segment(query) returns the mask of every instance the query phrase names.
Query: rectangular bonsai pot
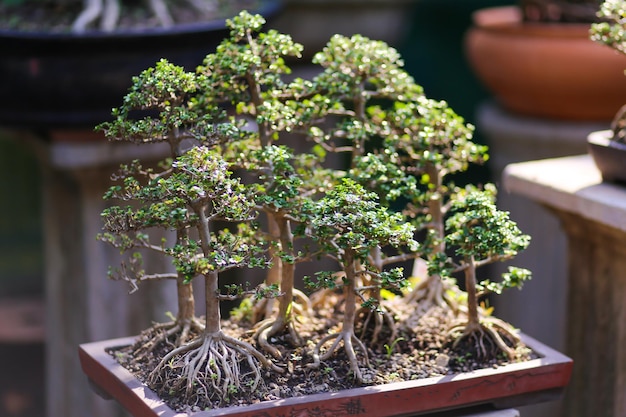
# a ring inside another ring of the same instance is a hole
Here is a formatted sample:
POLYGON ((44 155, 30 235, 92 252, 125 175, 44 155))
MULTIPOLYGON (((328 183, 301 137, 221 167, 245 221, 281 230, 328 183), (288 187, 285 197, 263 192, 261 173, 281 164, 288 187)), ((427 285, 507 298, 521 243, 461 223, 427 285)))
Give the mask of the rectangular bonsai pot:
POLYGON ((264 402, 255 405, 223 408, 189 414, 178 413, 167 406, 158 396, 118 363, 105 350, 131 344, 134 338, 123 338, 83 344, 79 348, 79 356, 83 370, 98 392, 106 398, 115 399, 135 417, 183 417, 187 416, 200 417, 224 416, 249 417, 275 417, 290 416, 294 417, 331 416, 336 417, 356 415, 363 416, 387 417, 428 414, 448 410, 481 406, 498 409, 518 406, 557 399, 569 381, 574 361, 566 356, 523 334, 522 339, 540 357, 529 361, 465 373, 346 390, 264 402))

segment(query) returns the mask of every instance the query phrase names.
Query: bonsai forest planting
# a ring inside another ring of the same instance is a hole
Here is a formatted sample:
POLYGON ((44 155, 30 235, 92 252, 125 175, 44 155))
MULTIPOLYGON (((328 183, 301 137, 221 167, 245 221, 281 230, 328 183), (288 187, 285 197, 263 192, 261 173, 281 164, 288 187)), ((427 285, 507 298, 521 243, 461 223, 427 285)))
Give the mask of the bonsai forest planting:
POLYGON ((473 128, 443 102, 429 99, 405 69, 397 51, 382 42, 355 35, 351 37, 335 35, 309 65, 319 69, 309 80, 293 76, 289 64, 298 62, 303 48, 287 35, 263 28, 263 18, 243 12, 227 21, 232 34, 191 73, 163 59, 137 76, 120 106, 113 110, 113 121, 98 126, 110 140, 149 146, 158 142, 167 144, 170 154, 161 161, 129 161, 114 173, 99 239, 121 250, 123 263, 111 266, 110 277, 128 283, 132 293, 148 281, 173 280, 178 294, 178 311, 169 314, 170 321, 148 327, 133 344, 110 353, 178 411, 195 411, 446 374, 528 360, 533 355, 511 325, 493 316, 487 295, 522 285, 531 272, 513 266, 502 277, 489 277, 482 266, 514 258, 530 241, 497 205, 494 185, 462 182, 468 167, 488 160, 487 147, 472 141, 473 128), (172 267, 162 272, 141 261, 148 250, 170 259, 172 267), (203 307, 197 314, 193 288, 204 288, 203 307), (234 269, 237 277, 235 284, 223 281, 234 269))

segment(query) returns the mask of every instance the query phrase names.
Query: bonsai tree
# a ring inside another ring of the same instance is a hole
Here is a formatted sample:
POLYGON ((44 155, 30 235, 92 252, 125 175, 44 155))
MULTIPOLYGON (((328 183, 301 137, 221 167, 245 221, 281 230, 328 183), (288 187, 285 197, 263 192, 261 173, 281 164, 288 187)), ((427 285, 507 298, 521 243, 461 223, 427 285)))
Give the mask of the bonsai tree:
POLYGON ((502 351, 511 359, 515 357, 515 348, 519 343, 519 339, 510 325, 496 318, 479 316, 479 298, 491 292, 498 294, 509 287, 521 287, 524 281, 530 278, 530 271, 521 268, 509 267, 508 272, 503 275, 501 281, 477 280, 477 268, 494 262, 511 259, 521 250, 525 249, 529 243, 529 236, 522 234, 514 222, 509 219, 508 213, 498 210, 495 205, 493 191, 473 191, 455 201, 452 207, 453 214, 446 221, 447 233, 445 237, 447 244, 454 248, 454 253, 460 259, 452 264, 452 271, 448 268, 443 268, 438 272, 443 275, 453 272, 463 272, 465 279, 465 289, 467 293, 467 321, 451 328, 451 335, 460 332, 452 346, 458 347, 463 342, 478 359, 496 358, 502 351))
MULTIPOLYGON (((454 283, 449 280, 443 280, 436 272, 436 266, 447 259, 445 239, 445 220, 451 204, 456 200, 458 193, 462 191, 450 178, 454 175, 466 171, 471 163, 482 163, 488 159, 486 146, 477 144, 472 139, 474 127, 468 124, 449 107, 446 102, 420 97, 414 101, 407 103, 398 103, 391 111, 385 112, 380 109, 378 117, 381 123, 387 123, 392 126, 393 133, 386 137, 385 144, 392 161, 422 188, 418 191, 403 194, 408 201, 405 211, 408 217, 412 218, 417 229, 424 232, 425 240, 422 246, 422 255, 433 267, 429 269, 428 276, 417 284, 407 299, 418 304, 418 311, 425 311, 431 306, 446 303, 456 310, 456 300, 449 295, 454 283)), ((414 276, 418 276, 417 271, 422 258, 417 258, 414 268, 414 276)))
POLYGON ((301 224, 306 221, 302 218, 302 208, 308 201, 302 179, 291 164, 293 156, 287 147, 270 145, 254 153, 258 162, 261 181, 255 184, 257 210, 266 213, 278 230, 278 240, 271 239, 275 247, 272 258, 280 263, 278 312, 261 322, 257 327, 256 337, 260 346, 275 357, 281 357, 281 352, 268 341, 272 337, 287 333, 294 345, 299 346, 303 341, 295 325, 294 314, 308 315, 310 308, 309 298, 295 288, 295 267, 297 262, 310 259, 311 254, 296 250, 292 223, 301 224), (294 294, 300 301, 300 305, 294 301, 294 294))
MULTIPOLYGON (((380 176, 374 172, 373 166, 368 166, 369 161, 379 161, 380 143, 389 133, 389 126, 374 118, 371 109, 382 104, 389 105, 397 100, 411 100, 422 95, 422 89, 403 68, 403 62, 396 50, 382 41, 376 41, 360 35, 349 37, 335 34, 321 52, 314 55, 313 62, 321 66, 323 71, 313 79, 301 107, 299 112, 300 128, 306 130, 308 139, 316 144, 315 150, 323 157, 336 153, 340 162, 339 168, 345 167, 349 171, 342 175, 351 177, 369 190, 377 192, 382 203, 387 204, 399 195, 399 188, 393 192, 389 181, 385 186, 380 176)), ((378 285, 368 285, 372 298, 377 300, 380 312, 374 313, 370 308, 357 311, 357 316, 366 315, 362 335, 371 330, 371 342, 375 344, 384 327, 388 328, 390 337, 395 335, 394 319, 383 305, 378 285)), ((371 249, 369 264, 381 273, 386 265, 400 262, 416 255, 413 254, 397 254, 391 257, 380 251, 380 246, 374 245, 371 249)), ((362 275, 360 279, 367 280, 369 275, 362 275)), ((396 186, 401 187, 401 182, 396 182, 396 186)))
MULTIPOLYGON (((156 169, 144 167, 138 162, 123 166, 114 177, 119 182, 111 188, 104 198, 113 200, 139 203, 140 207, 114 205, 102 213, 106 232, 100 237, 125 252, 140 248, 155 251, 169 256, 159 237, 151 240, 148 232, 158 229, 174 231, 176 243, 188 240, 189 230, 189 219, 185 216, 166 216, 164 211, 170 203, 170 195, 155 187, 154 182, 177 173, 177 168, 171 165, 171 160, 182 155, 189 142, 210 146, 227 139, 230 131, 225 127, 221 131, 208 121, 219 116, 219 111, 202 109, 193 106, 193 97, 197 94, 198 86, 196 76, 162 59, 152 68, 146 70, 133 80, 133 84, 121 107, 113 110, 114 121, 99 125, 110 140, 152 146, 159 143, 166 144, 169 158, 161 162, 156 169), (139 112, 148 113, 145 117, 137 119, 131 116, 139 112)), ((142 281, 157 279, 172 279, 176 281, 178 310, 173 322, 156 325, 153 343, 144 343, 144 348, 151 350, 160 341, 175 335, 175 345, 179 346, 187 342, 191 332, 201 331, 203 326, 195 316, 195 305, 192 287, 182 272, 148 274, 141 266, 141 252, 137 252, 131 257, 132 266, 123 265, 121 270, 111 272, 112 276, 130 282, 134 291, 142 281)))
POLYGON ((396 341, 411 337, 402 347, 415 348, 420 337, 411 326, 398 326, 404 318, 386 305, 383 294, 393 293, 403 312, 426 305, 439 305, 450 331, 440 337, 440 347, 452 339, 453 348, 471 347, 482 362, 503 352, 511 359, 519 341, 511 327, 480 310, 479 297, 521 283, 530 273, 514 268, 499 281, 477 280, 479 266, 512 258, 529 241, 495 205, 491 187, 457 187, 449 177, 486 158, 486 148, 472 142, 472 129, 443 102, 430 101, 403 68, 398 53, 384 44, 356 35, 349 38, 336 35, 314 59, 322 70, 310 80, 297 78, 288 83, 283 79, 290 71, 284 60, 300 56, 301 47, 289 37, 272 30, 262 33, 263 18, 243 12, 228 22, 232 34, 191 74, 163 60, 139 76, 120 108, 114 110, 115 121, 100 126, 111 139, 142 143, 162 142, 169 145, 169 158, 155 168, 136 161, 122 167, 108 196, 128 203, 105 210, 105 239, 124 251, 153 250, 171 258, 177 273, 146 272, 136 255, 115 274, 135 285, 150 279, 174 278, 186 292, 192 279, 204 280, 206 324, 188 328, 184 343, 170 343, 185 324, 158 325, 158 336, 150 340, 152 355, 142 355, 151 370, 145 376, 151 388, 165 396, 181 395, 200 408, 222 405, 235 398, 275 396, 292 374, 303 376, 302 367, 316 369, 343 360, 354 385, 375 383, 379 378, 369 359, 376 354, 375 366, 384 366, 381 347, 390 359, 396 341), (314 294, 338 294, 332 310, 341 317, 340 323, 308 306, 306 298, 296 286, 296 263, 328 257, 338 265, 303 278, 314 294), (227 329, 221 321, 220 302, 252 297, 258 322, 236 322, 232 316, 227 329), (220 283, 224 271, 244 267, 269 269, 262 285, 252 288, 241 282, 231 286, 220 283), (408 276, 400 265, 419 257, 427 260, 429 277, 417 289, 407 295, 408 276), (457 308, 444 297, 454 274, 465 274, 468 309, 457 308), (153 228, 175 232, 174 239, 155 240, 153 228), (330 167, 330 156, 345 157, 343 166, 330 167), (266 378, 272 381, 272 394, 263 386, 266 378), (382 346, 380 340, 389 334, 390 342, 382 346), (297 321, 311 310, 310 320, 297 321), (453 313, 458 323, 447 323, 453 313), (275 305, 261 300, 277 298, 275 305), (301 139, 292 149, 287 145, 301 139))
MULTIPOLYGON (((349 177, 369 191, 375 193, 381 206, 400 213, 399 207, 403 205, 399 201, 421 193, 413 176, 407 174, 399 165, 398 160, 383 152, 374 154, 370 153, 356 158, 356 166, 349 171, 349 177)), ((386 292, 387 297, 383 297, 383 289, 375 285, 370 285, 369 295, 378 307, 373 309, 366 306, 359 309, 356 317, 365 316, 366 318, 361 325, 360 337, 365 338, 369 334, 369 344, 374 345, 378 342, 385 342, 388 346, 396 340, 398 311, 396 302, 388 302, 389 298, 393 301, 397 292, 386 292), (384 340, 379 337, 385 330, 389 334, 384 340)), ((368 263, 374 271, 382 272, 389 265, 393 265, 414 259, 420 255, 423 249, 420 245, 412 245, 385 251, 380 245, 372 248, 368 257, 368 263)), ((403 285, 403 291, 408 291, 407 287, 403 285)), ((363 280, 367 281, 367 275, 363 280)))
MULTIPOLYGON (((147 205, 139 209, 115 206, 105 211, 105 228, 108 232, 101 237, 125 251, 135 248, 145 248, 157 251, 173 258, 177 268, 178 274, 147 274, 141 267, 139 255, 134 255, 131 267, 123 266, 118 275, 135 285, 143 280, 172 278, 177 280, 179 295, 179 313, 173 323, 157 325, 155 338, 150 343, 143 341, 143 349, 151 350, 161 341, 180 332, 175 346, 181 347, 188 339, 190 331, 207 333, 203 341, 219 339, 219 317, 214 311, 220 307, 214 297, 207 297, 208 309, 206 329, 193 316, 194 304, 190 281, 199 272, 200 258, 192 252, 204 249, 190 238, 190 232, 205 215, 211 221, 218 219, 236 219, 235 213, 212 211, 239 208, 243 217, 250 216, 253 202, 241 205, 242 191, 224 179, 226 162, 222 162, 204 171, 190 163, 200 164, 200 155, 194 160, 182 150, 190 146, 203 145, 203 149, 241 138, 243 133, 224 118, 224 112, 216 105, 197 106, 199 99, 198 93, 201 75, 185 72, 180 68, 162 60, 153 68, 147 70, 134 80, 133 88, 125 98, 124 106, 114 110, 115 121, 100 126, 111 139, 143 143, 164 142, 168 144, 172 158, 180 158, 178 163, 165 162, 163 172, 145 169, 138 163, 123 167, 118 177, 123 183, 112 188, 106 197, 143 202, 147 205), (142 231, 157 227, 176 230, 175 243, 169 248, 163 243, 150 242, 149 236, 142 231), (205 196, 201 204, 187 194, 175 195, 182 192, 208 193, 205 187, 217 187, 220 201, 205 196), (207 175, 218 168, 224 172, 217 183, 208 183, 209 178, 194 175, 207 175), (225 200, 230 195, 223 190, 238 191, 239 196, 231 201, 225 200), (132 118, 138 112, 148 113, 145 117, 138 119, 132 118)), ((217 276, 211 275, 246 263, 259 264, 261 248, 241 243, 244 236, 237 237, 225 231, 220 231, 218 243, 225 245, 230 242, 233 251, 251 250, 245 257, 241 254, 227 258, 228 262, 211 258, 213 262, 220 261, 219 266, 211 265, 211 274, 205 277, 208 285, 216 286, 217 276)), ((269 361, 246 344, 245 351, 260 359, 264 366, 270 366, 269 361)), ((212 231, 199 228, 200 242, 208 242, 212 231)), ((192 386, 198 370, 187 370, 188 387, 192 386)), ((224 381, 224 386, 240 383, 230 378, 224 381)), ((189 344, 182 353, 190 354, 189 344)), ((172 357, 182 352, 174 349, 172 357)), ((161 378, 155 369, 155 378, 161 378)))
MULTIPOLYGON (((226 229, 212 230, 216 220, 247 222, 254 218, 253 203, 238 180, 230 178, 226 162, 215 152, 204 146, 196 146, 173 161, 170 175, 153 177, 146 183, 140 183, 134 176, 124 175, 124 187, 113 187, 113 194, 133 197, 148 204, 138 209, 115 206, 105 211, 106 239, 122 249, 143 247, 158 251, 172 258, 177 271, 176 278, 183 278, 183 285, 187 285, 199 274, 205 279, 206 325, 195 331, 201 335, 188 343, 175 345, 151 374, 152 381, 164 390, 184 388, 189 397, 200 373, 212 375, 213 387, 204 391, 207 398, 226 398, 231 387, 241 388, 241 380, 247 376, 239 374, 239 361, 244 361, 250 366, 253 380, 250 386, 255 388, 260 379, 260 371, 255 364, 281 371, 249 344, 221 333, 219 300, 242 296, 246 291, 233 287, 227 295, 219 295, 218 274, 229 269, 246 266, 257 267, 266 263, 262 255, 265 249, 255 239, 255 233, 244 223, 239 224, 235 233, 226 229), (187 232, 178 234, 174 245, 150 243, 148 235, 138 232, 147 227, 169 227, 187 232), (172 366, 170 360, 182 355, 181 366, 172 366), (192 237, 192 228, 196 229, 197 238, 192 237), (243 356, 238 360, 234 359, 238 354, 243 356)), ((129 280, 161 279, 170 275, 147 274, 133 263, 132 276, 126 268, 122 269, 129 280)), ((144 173, 141 167, 136 163, 126 171, 144 173)), ((271 288, 257 291, 258 296, 264 296, 272 292, 271 288)), ((164 335, 150 341, 149 345, 165 339, 164 335)))
MULTIPOLYGON (((592 24, 590 32, 592 40, 607 45, 622 54, 626 54, 626 35, 625 31, 626 25, 626 3, 622 0, 605 0, 601 5, 598 16, 605 21, 592 24)), ((626 104, 617 112, 610 127, 613 132, 613 136, 612 140, 621 143, 626 143, 626 104)))
POLYGON ((349 38, 341 35, 334 35, 323 50, 314 56, 313 61, 325 70, 314 78, 312 88, 316 93, 306 104, 310 110, 305 121, 309 123, 309 138, 319 145, 325 151, 338 153, 347 152, 350 156, 348 162, 348 167, 354 167, 357 157, 363 155, 368 151, 368 143, 386 136, 386 126, 377 124, 368 113, 368 108, 378 101, 385 101, 391 103, 396 100, 412 100, 422 94, 422 89, 407 72, 402 69, 403 63, 397 51, 381 41, 374 41, 360 35, 355 35, 349 38))
POLYGON ((403 222, 400 214, 392 213, 379 205, 375 193, 370 193, 353 181, 346 178, 324 197, 312 205, 308 233, 322 246, 323 252, 337 260, 342 270, 340 284, 336 281, 334 272, 320 272, 306 281, 311 288, 323 288, 342 289, 344 297, 344 313, 341 330, 327 335, 317 342, 313 350, 314 366, 319 366, 321 361, 331 356, 342 342, 350 363, 350 368, 356 381, 365 382, 355 351, 355 345, 364 357, 363 363, 369 366, 367 347, 356 335, 354 329, 356 317, 357 298, 365 306, 372 309, 377 307, 378 299, 366 299, 362 294, 370 288, 359 286, 365 276, 370 277, 368 284, 373 287, 391 289, 400 289, 405 283, 401 268, 396 268, 389 271, 380 271, 371 267, 368 262, 371 249, 377 246, 387 246, 416 245, 412 238, 414 230, 410 224, 403 222), (321 350, 324 345, 333 340, 331 347, 322 354, 321 350))
MULTIPOLYGON (((240 390, 249 388, 253 393, 262 378, 260 368, 265 367, 281 373, 279 368, 248 343, 225 334, 221 329, 220 300, 242 295, 244 291, 236 288, 223 296, 219 291, 219 274, 232 268, 264 266, 266 262, 262 256, 264 249, 255 239, 255 234, 240 222, 237 232, 227 229, 215 230, 215 221, 248 222, 254 217, 253 204, 238 179, 231 178, 226 163, 219 154, 199 145, 177 158, 173 165, 179 169, 174 175, 159 180, 156 186, 168 195, 174 207, 168 207, 170 216, 174 209, 182 216, 188 217, 197 230, 197 239, 190 237, 176 245, 171 251, 175 258, 177 269, 183 273, 188 282, 198 275, 204 278, 206 301, 206 326, 201 335, 193 341, 170 351, 152 372, 150 378, 153 384, 160 385, 162 392, 179 391, 183 388, 187 397, 193 396, 204 397, 210 400, 228 401, 229 394, 233 389, 240 390), (247 374, 241 374, 240 362, 246 363, 247 374), (206 386, 206 381, 211 381, 211 387, 206 386)), ((265 291, 261 290, 260 295, 265 296, 265 291)))
MULTIPOLYGON (((229 105, 234 111, 228 120, 240 129, 241 137, 237 140, 225 144, 222 150, 224 157, 235 167, 251 170, 262 175, 261 182, 271 189, 276 176, 284 175, 292 169, 286 167, 288 151, 269 147, 295 124, 295 113, 289 99, 293 100, 295 88, 285 82, 282 77, 292 72, 285 62, 285 57, 300 57, 302 46, 294 42, 290 37, 273 30, 261 32, 265 20, 260 16, 243 12, 227 22, 232 34, 220 44, 215 53, 208 55, 198 70, 202 75, 204 96, 203 100, 210 106, 229 105), (280 173, 274 163, 281 165, 286 171, 280 173)), ((283 214, 290 209, 280 205, 294 204, 267 199, 258 202, 266 215, 269 237, 274 242, 280 242, 281 238, 289 234, 288 230, 282 230, 279 226, 288 229, 290 220, 283 214)), ((266 285, 278 285, 284 280, 283 297, 285 304, 291 305, 293 290, 291 265, 283 268, 283 259, 277 252, 278 245, 271 245, 272 266, 268 271, 266 285)), ((273 317, 273 301, 262 299, 256 307, 255 321, 273 317)), ((289 194, 283 198, 293 199, 299 185, 288 179, 279 180, 279 189, 289 194)), ((288 313, 281 311, 279 315, 292 314, 290 308, 288 313)), ((292 321, 284 316, 281 320, 292 321)))

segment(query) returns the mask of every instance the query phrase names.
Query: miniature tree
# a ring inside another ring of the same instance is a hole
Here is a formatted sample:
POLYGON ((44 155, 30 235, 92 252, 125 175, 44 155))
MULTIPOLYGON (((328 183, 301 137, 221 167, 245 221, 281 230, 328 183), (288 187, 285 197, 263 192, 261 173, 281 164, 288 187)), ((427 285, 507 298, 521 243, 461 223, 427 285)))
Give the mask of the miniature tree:
POLYGON ((279 240, 273 243, 276 247, 274 258, 278 257, 281 262, 280 296, 278 298, 278 312, 275 317, 269 318, 259 324, 256 337, 260 346, 278 359, 282 353, 268 341, 270 337, 288 332, 294 345, 302 344, 302 339, 294 325, 294 312, 307 313, 310 308, 308 298, 300 296, 304 305, 300 307, 294 302, 295 276, 295 266, 298 261, 309 259, 309 255, 296 251, 291 222, 302 223, 301 214, 301 208, 307 197, 301 192, 304 188, 302 180, 291 163, 293 156, 287 148, 271 145, 253 153, 259 165, 261 182, 255 183, 257 210, 265 212, 275 223, 278 230, 279 240))
MULTIPOLYGON (((214 230, 214 222, 221 220, 233 222, 248 222, 254 217, 253 204, 238 179, 231 178, 226 163, 216 152, 204 147, 194 147, 173 162, 178 171, 169 177, 159 179, 154 186, 157 191, 169 196, 173 208, 166 205, 160 213, 165 217, 171 217, 174 210, 181 216, 189 218, 197 230, 197 240, 190 237, 179 243, 170 251, 176 260, 177 269, 183 273, 188 281, 199 275, 204 278, 206 302, 206 326, 200 337, 167 353, 150 375, 151 382, 161 386, 162 392, 177 392, 184 391, 187 397, 196 396, 212 400, 227 401, 230 390, 248 388, 252 393, 261 380, 261 367, 267 367, 281 373, 279 368, 248 343, 227 335, 221 330, 220 315, 220 300, 242 295, 244 291, 237 289, 222 296, 219 286, 219 273, 234 268, 263 266, 266 262, 262 255, 264 249, 254 238, 254 233, 240 223, 240 230, 233 232, 227 229, 214 230), (240 363, 246 363, 247 374, 242 375, 240 363)), ((265 296, 265 290, 261 290, 260 296, 265 296)))
MULTIPOLYGON (((355 165, 349 172, 349 177, 369 191, 375 192, 382 206, 389 209, 395 208, 398 212, 404 203, 399 201, 422 192, 418 189, 415 177, 406 174, 393 159, 384 153, 368 154, 357 157, 355 165)), ((378 286, 373 286, 369 292, 370 297, 376 300, 376 304, 385 307, 374 310, 366 307, 361 307, 357 313, 357 317, 363 315, 367 318, 362 322, 360 336, 363 340, 367 331, 371 332, 368 342, 373 345, 380 341, 380 335, 384 330, 388 331, 388 343, 392 343, 396 338, 397 329, 396 322, 398 313, 394 308, 397 304, 387 303, 378 286)), ((368 257, 368 262, 375 271, 382 272, 387 266, 415 259, 421 252, 416 245, 409 247, 396 248, 393 252, 384 250, 379 246, 372 248, 368 257)))
MULTIPOLYGON (((202 77, 202 86, 205 93, 203 99, 209 103, 232 106, 231 122, 242 128, 241 133, 247 140, 239 143, 247 149, 257 149, 270 144, 279 137, 279 132, 290 129, 293 110, 286 101, 294 95, 282 77, 292 72, 285 62, 285 57, 300 57, 303 47, 288 36, 273 30, 260 32, 266 21, 259 15, 252 15, 243 10, 238 16, 227 20, 227 25, 230 29, 230 37, 225 39, 217 48, 216 52, 208 55, 198 70, 202 77), (252 122, 253 127, 243 128, 252 122)), ((226 154, 234 159, 246 156, 236 153, 239 147, 226 154)))
POLYGON ((309 277, 306 283, 312 288, 339 288, 343 290, 344 314, 341 329, 338 333, 332 333, 322 338, 316 345, 313 352, 314 366, 319 366, 321 361, 331 356, 342 342, 350 363, 350 368, 357 381, 364 382, 354 346, 360 350, 365 364, 369 366, 367 347, 356 335, 354 330, 357 310, 357 298, 361 299, 364 305, 370 308, 376 308, 377 299, 365 299, 363 293, 371 288, 358 286, 360 276, 370 275, 369 285, 381 288, 400 289, 405 283, 401 268, 396 268, 389 271, 377 271, 370 267, 368 260, 372 247, 387 246, 416 245, 412 238, 414 230, 410 224, 403 222, 400 214, 392 213, 379 205, 375 193, 370 193, 353 181, 346 178, 323 198, 312 205, 308 227, 310 235, 322 246, 323 252, 337 260, 342 270, 341 282, 337 283, 334 272, 318 272, 314 278, 309 277), (321 350, 324 345, 332 340, 332 346, 322 354, 321 350))
MULTIPOLYGON (((171 159, 182 155, 186 146, 193 143, 211 146, 228 138, 232 133, 228 125, 217 126, 212 120, 219 118, 219 110, 195 107, 192 102, 198 93, 197 77, 162 59, 155 66, 143 71, 135 80, 121 107, 113 110, 114 120, 98 126, 111 141, 128 142, 147 146, 158 143, 165 143, 170 157, 159 164, 159 170, 144 167, 137 163, 123 166, 115 178, 121 184, 113 185, 104 198, 137 203, 147 205, 166 204, 169 196, 165 194, 149 193, 140 188, 160 178, 166 178, 175 172, 176 168, 171 166, 171 159), (145 117, 136 118, 137 113, 145 117)), ((160 242, 150 241, 148 231, 157 228, 175 231, 175 242, 186 241, 188 234, 188 219, 163 217, 159 222, 150 215, 139 217, 143 209, 115 206, 103 212, 106 233, 100 237, 124 251, 142 248, 163 253, 165 249, 160 242), (127 221, 129 216, 133 217, 132 224, 127 221)), ((172 336, 176 336, 175 345, 181 345, 187 342, 191 331, 202 331, 203 325, 195 316, 195 305, 192 287, 181 273, 166 273, 146 274, 141 265, 140 251, 132 256, 132 267, 123 263, 121 271, 112 271, 111 276, 128 281, 134 291, 142 281, 153 279, 172 279, 176 281, 177 289, 178 310, 174 321, 157 325, 153 329, 156 333, 152 342, 143 344, 147 351, 154 348, 158 342, 172 336)))
MULTIPOLYGON (((511 259, 521 250, 525 249, 529 243, 530 237, 521 233, 516 224, 508 218, 508 213, 498 210, 494 202, 494 193, 487 191, 473 191, 453 202, 452 215, 446 220, 446 243, 455 249, 455 254, 459 259, 452 272, 464 272, 467 295, 467 321, 454 326, 449 332, 455 336, 454 348, 463 343, 478 359, 487 359, 494 358, 503 351, 509 359, 515 358, 515 347, 520 341, 514 330, 509 324, 490 316, 481 318, 479 314, 479 298, 491 292, 499 294, 506 288, 521 287, 524 281, 530 278, 530 270, 510 266, 507 273, 502 274, 502 281, 477 280, 477 269, 491 263, 511 259)), ((449 268, 445 267, 440 269, 439 273, 444 275, 450 272, 449 268)))
MULTIPOLYGON (((388 123, 380 123, 372 117, 370 109, 376 102, 390 105, 396 100, 412 100, 422 95, 422 89, 403 68, 403 63, 397 51, 381 41, 375 41, 360 35, 349 37, 335 34, 321 51, 314 56, 313 62, 319 64, 324 70, 312 80, 312 93, 306 103, 309 112, 304 112, 303 125, 308 126, 308 138, 318 145, 317 150, 323 157, 328 152, 347 156, 346 165, 351 170, 349 175, 373 192, 376 187, 371 176, 369 181, 360 181, 361 170, 366 169, 366 158, 375 158, 383 138, 390 133, 388 123)), ((371 327, 372 342, 376 342, 386 323, 391 338, 395 335, 394 319, 385 308, 381 308, 382 314, 373 314, 369 308, 358 312, 367 316, 362 334, 371 327)), ((370 264, 381 272, 385 266, 406 259, 398 257, 388 258, 375 244, 370 257, 370 264)), ((369 285, 372 297, 377 299, 379 305, 383 301, 377 285, 369 285)), ((381 194, 382 201, 391 200, 381 194)), ((368 279, 368 275, 362 275, 358 279, 368 279)))
MULTIPOLYGON (((257 364, 281 371, 250 345, 223 335, 219 328, 219 298, 233 299, 251 292, 241 291, 223 296, 216 295, 218 273, 235 267, 264 264, 261 247, 254 244, 250 232, 231 233, 226 230, 212 231, 209 225, 216 220, 250 220, 255 201, 246 198, 240 185, 227 177, 226 163, 207 148, 213 147, 233 158, 230 144, 240 141, 253 150, 254 135, 243 129, 245 121, 226 118, 224 98, 218 94, 209 99, 204 93, 217 74, 200 67, 197 73, 186 73, 180 68, 162 60, 136 78, 123 106, 113 112, 115 120, 100 126, 111 139, 136 143, 166 142, 169 146, 171 158, 163 163, 161 173, 145 168, 137 162, 122 168, 118 177, 123 183, 112 188, 107 197, 143 203, 141 208, 115 206, 105 211, 105 226, 108 231, 103 238, 124 251, 139 248, 154 250, 173 258, 177 274, 147 273, 142 268, 139 255, 134 255, 129 266, 123 265, 118 275, 135 285, 144 280, 171 278, 177 279, 181 306, 175 322, 156 326, 160 333, 150 342, 142 341, 142 349, 152 350, 157 344, 178 332, 182 332, 174 348, 152 374, 151 381, 162 385, 162 389, 179 389, 184 385, 188 396, 195 384, 200 383, 199 374, 213 374, 213 390, 204 389, 204 393, 223 400, 231 387, 240 387, 238 352, 249 363, 253 377, 252 388, 259 382, 260 371, 257 364), (206 328, 194 318, 188 319, 186 314, 194 311, 190 282, 196 274, 204 275, 207 287, 206 328), (151 242, 145 231, 151 228, 176 230, 176 241, 168 247, 166 242, 151 242), (189 362, 181 369, 164 366, 171 359, 176 359, 179 355, 189 362), (226 352, 204 362, 202 357, 209 347, 226 352), (204 336, 186 345, 191 330, 204 336), (181 371, 185 377, 167 374, 181 371), (192 232, 200 235, 197 241, 192 238, 192 232)), ((268 285, 268 290, 256 293, 259 299, 272 292, 275 286, 268 285)), ((269 119, 261 136, 266 139, 271 135, 269 119)), ((242 20, 250 16, 242 12, 242 20)), ((259 21, 260 15, 252 20, 259 21)))
MULTIPOLYGON (((199 70, 203 77, 204 100, 211 105, 230 105, 234 111, 230 117, 231 122, 240 128, 241 136, 239 140, 225 144, 222 151, 226 159, 235 166, 248 169, 268 175, 274 172, 269 159, 265 159, 267 166, 259 166, 261 159, 251 160, 255 150, 261 150, 268 147, 280 137, 280 133, 289 130, 295 124, 293 107, 289 105, 289 98, 293 99, 294 91, 281 77, 292 72, 285 62, 285 57, 299 57, 303 46, 296 43, 288 36, 273 30, 261 32, 265 20, 259 15, 254 16, 244 11, 227 22, 232 34, 220 44, 215 53, 207 56, 199 70)), ((277 245, 272 245, 270 249, 272 256, 272 267, 268 270, 266 285, 280 285, 283 274, 287 275, 284 286, 291 285, 291 288, 282 288, 283 296, 290 299, 286 301, 289 305, 294 291, 303 299, 303 294, 294 290, 291 265, 283 273, 283 259, 276 252, 277 245)), ((286 232, 279 229, 278 223, 287 218, 276 211, 272 202, 268 202, 268 206, 261 210, 266 214, 268 231, 273 241, 278 243, 286 232)), ((273 317, 273 299, 262 299, 255 307, 255 321, 273 317)), ((277 316, 281 316, 286 312, 282 311, 277 316)))
MULTIPOLYGON (((449 177, 466 171, 471 163, 484 163, 488 158, 486 146, 472 142, 473 126, 468 124, 449 107, 446 102, 420 97, 409 103, 396 103, 395 108, 387 112, 380 110, 378 118, 387 122, 392 126, 394 133, 386 137, 385 143, 392 160, 410 176, 414 176, 423 187, 422 191, 404 195, 410 200, 406 210, 408 216, 414 218, 417 229, 425 231, 425 241, 422 246, 424 256, 430 265, 436 266, 447 259, 445 240, 445 218, 452 202, 457 199, 457 194, 461 191, 449 177)), ((409 302, 418 303, 420 312, 432 306, 446 303, 456 310, 456 302, 448 290, 453 289, 453 281, 443 280, 431 267, 427 278, 421 281, 413 290, 408 298, 409 302)))

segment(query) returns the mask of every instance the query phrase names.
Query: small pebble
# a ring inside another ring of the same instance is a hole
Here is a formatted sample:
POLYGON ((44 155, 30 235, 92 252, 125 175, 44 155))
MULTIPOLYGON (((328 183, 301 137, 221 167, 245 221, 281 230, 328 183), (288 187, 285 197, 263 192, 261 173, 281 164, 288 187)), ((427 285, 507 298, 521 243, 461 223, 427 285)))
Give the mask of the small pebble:
POLYGON ((448 355, 444 354, 439 354, 435 359, 435 364, 439 367, 447 367, 450 359, 448 355))

